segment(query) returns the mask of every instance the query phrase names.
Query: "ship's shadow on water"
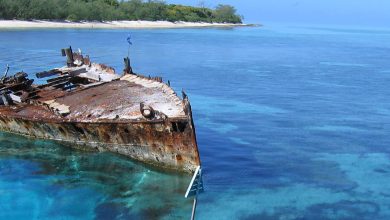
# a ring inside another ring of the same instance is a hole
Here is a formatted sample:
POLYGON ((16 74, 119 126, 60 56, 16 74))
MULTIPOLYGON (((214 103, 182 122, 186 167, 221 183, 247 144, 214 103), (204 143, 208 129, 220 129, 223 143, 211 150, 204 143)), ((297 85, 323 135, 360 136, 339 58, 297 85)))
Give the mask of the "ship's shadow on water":
POLYGON ((8 133, 0 133, 0 173, 1 177, 0 186, 0 219, 16 216, 21 219, 28 219, 32 216, 41 219, 61 219, 65 218, 74 219, 140 219, 187 218, 191 210, 191 202, 183 198, 190 176, 162 172, 134 162, 124 157, 109 153, 85 152, 68 148, 51 141, 29 139, 8 133), (171 197, 165 197, 167 193, 171 197))

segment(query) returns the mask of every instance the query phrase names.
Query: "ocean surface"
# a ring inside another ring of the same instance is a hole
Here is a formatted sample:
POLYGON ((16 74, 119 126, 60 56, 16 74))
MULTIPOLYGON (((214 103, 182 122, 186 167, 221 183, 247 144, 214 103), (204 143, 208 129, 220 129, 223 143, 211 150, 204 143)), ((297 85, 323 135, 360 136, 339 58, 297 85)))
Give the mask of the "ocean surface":
MULTIPOLYGON (((205 192, 199 196, 197 219, 283 219, 390 219, 390 30, 302 26, 269 26, 263 28, 139 30, 0 30, 0 73, 8 63, 13 73, 22 70, 31 74, 64 65, 65 61, 60 55, 60 49, 71 45, 90 55, 93 61, 109 64, 121 72, 122 62, 128 51, 126 37, 131 33, 133 44, 130 50, 133 68, 138 73, 163 76, 179 93, 184 87, 192 103, 199 147, 204 173, 205 192)), ((192 176, 174 174, 158 170, 110 153, 90 153, 70 149, 49 141, 34 140, 0 132, 0 219, 190 219, 192 200, 183 197, 192 176)))

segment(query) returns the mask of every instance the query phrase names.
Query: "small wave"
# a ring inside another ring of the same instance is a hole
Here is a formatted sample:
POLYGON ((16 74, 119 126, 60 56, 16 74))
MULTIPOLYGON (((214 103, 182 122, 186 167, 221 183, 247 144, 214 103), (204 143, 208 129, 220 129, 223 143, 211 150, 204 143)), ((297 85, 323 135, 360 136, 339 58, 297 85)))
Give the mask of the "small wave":
POLYGON ((355 63, 351 63, 335 62, 320 62, 321 65, 335 66, 352 67, 367 67, 370 65, 368 64, 363 64, 355 63))
POLYGON ((308 129, 313 130, 323 131, 336 132, 364 132, 364 130, 362 129, 357 128, 349 126, 333 125, 324 125, 322 126, 314 126, 308 127, 308 129))

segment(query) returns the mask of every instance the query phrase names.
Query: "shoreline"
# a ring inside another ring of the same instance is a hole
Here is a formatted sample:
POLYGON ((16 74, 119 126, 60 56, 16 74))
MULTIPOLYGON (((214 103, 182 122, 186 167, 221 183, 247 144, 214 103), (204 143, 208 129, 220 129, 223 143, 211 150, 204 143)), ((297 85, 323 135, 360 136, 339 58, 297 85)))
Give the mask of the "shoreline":
POLYGON ((28 29, 51 28, 66 28, 95 29, 147 29, 170 28, 196 28, 219 27, 223 28, 230 27, 255 27, 261 25, 249 24, 243 24, 221 23, 214 23, 192 22, 180 22, 158 21, 106 21, 102 22, 94 21, 83 21, 79 22, 63 21, 37 20, 26 21, 22 20, 0 20, 0 29, 28 29))

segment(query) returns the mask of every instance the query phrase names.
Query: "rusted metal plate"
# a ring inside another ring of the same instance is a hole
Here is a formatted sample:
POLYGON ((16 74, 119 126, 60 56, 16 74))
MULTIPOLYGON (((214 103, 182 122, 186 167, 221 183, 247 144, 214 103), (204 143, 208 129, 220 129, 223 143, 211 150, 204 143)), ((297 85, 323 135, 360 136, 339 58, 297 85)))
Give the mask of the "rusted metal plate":
POLYGON ((159 122, 151 123, 144 122, 122 123, 109 122, 103 123, 63 122, 44 122, 37 120, 34 121, 15 117, 0 116, 0 129, 2 130, 37 138, 61 141, 74 147, 88 150, 112 151, 132 158, 141 161, 161 167, 189 172, 193 172, 200 162, 196 143, 193 130, 190 123, 183 121, 181 122, 186 124, 186 128, 182 131, 175 131, 172 127, 172 122, 168 120, 159 122))

